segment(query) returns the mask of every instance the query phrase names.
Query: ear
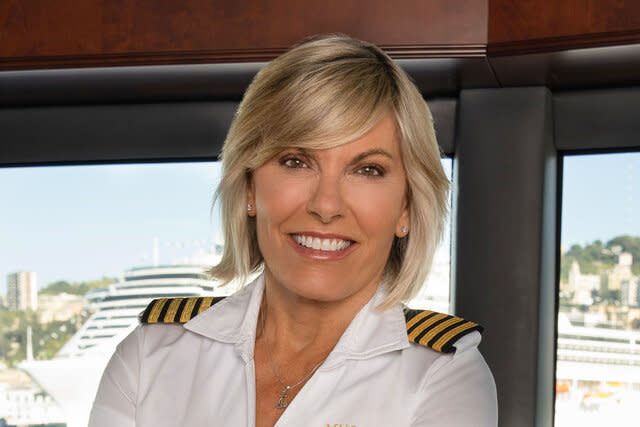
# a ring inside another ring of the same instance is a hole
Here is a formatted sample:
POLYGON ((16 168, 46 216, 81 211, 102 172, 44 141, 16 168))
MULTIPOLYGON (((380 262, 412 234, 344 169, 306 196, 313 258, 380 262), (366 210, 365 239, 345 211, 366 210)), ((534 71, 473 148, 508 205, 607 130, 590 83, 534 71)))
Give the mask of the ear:
POLYGON ((399 238, 403 238, 409 233, 410 229, 410 219, 408 203, 405 200, 404 206, 396 224, 395 235, 399 238))
POLYGON ((247 214, 251 217, 256 217, 255 193, 255 187, 253 178, 253 174, 249 173, 247 175, 247 214))

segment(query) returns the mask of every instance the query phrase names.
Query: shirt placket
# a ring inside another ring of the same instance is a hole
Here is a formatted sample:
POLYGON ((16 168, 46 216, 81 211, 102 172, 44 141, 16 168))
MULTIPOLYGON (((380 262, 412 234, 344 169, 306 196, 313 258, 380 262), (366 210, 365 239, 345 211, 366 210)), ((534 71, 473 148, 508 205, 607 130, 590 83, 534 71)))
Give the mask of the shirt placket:
POLYGON ((255 386, 256 382, 255 377, 255 366, 253 360, 249 360, 245 365, 244 372, 245 370, 246 388, 247 394, 246 398, 247 406, 246 404, 247 412, 247 427, 255 427, 256 413, 256 390, 255 386))

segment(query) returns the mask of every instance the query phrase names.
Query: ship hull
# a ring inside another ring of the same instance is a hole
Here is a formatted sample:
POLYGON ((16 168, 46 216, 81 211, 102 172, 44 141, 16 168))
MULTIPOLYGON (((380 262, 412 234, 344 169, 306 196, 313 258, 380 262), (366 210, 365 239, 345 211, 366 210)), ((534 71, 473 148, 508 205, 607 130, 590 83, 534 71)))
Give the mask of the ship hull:
POLYGON ((93 357, 63 358, 48 360, 24 362, 18 366, 25 372, 45 391, 58 403, 65 414, 67 427, 86 427, 93 401, 104 369, 110 357, 105 355, 98 356, 94 355, 93 357))

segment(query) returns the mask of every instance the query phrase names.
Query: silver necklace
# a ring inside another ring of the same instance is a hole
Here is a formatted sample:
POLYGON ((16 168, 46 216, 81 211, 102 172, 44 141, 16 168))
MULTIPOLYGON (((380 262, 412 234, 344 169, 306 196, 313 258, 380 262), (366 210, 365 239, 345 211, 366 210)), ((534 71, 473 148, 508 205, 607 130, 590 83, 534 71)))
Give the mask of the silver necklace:
POLYGON ((316 365, 301 379, 296 383, 292 385, 287 385, 278 374, 272 361, 270 354, 266 336, 265 334, 264 319, 264 313, 262 319, 262 335, 267 356, 272 372, 283 386, 284 387, 277 402, 275 406, 278 409, 282 409, 286 408, 290 404, 287 400, 287 395, 288 391, 300 385, 315 373, 315 371, 319 368, 326 358, 321 361, 316 365))

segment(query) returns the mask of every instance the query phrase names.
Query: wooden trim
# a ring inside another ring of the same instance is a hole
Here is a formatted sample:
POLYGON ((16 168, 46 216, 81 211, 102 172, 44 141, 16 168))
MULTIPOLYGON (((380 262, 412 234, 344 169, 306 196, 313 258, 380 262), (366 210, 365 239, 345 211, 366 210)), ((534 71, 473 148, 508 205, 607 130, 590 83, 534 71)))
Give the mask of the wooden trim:
MULTIPOLYGON (((115 66, 167 65, 182 64, 225 63, 266 62, 285 52, 288 48, 265 48, 263 49, 232 49, 226 50, 158 52, 143 52, 115 54, 40 56, 0 58, 0 70, 17 70, 96 67, 115 66)), ((486 44, 464 44, 462 45, 422 45, 380 46, 395 59, 459 58, 485 57, 487 52, 486 44)))
POLYGON ((393 59, 416 59, 439 58, 463 58, 484 57, 487 53, 487 46, 484 44, 463 44, 459 45, 433 45, 397 46, 393 47, 381 46, 393 59))
POLYGON ((313 35, 342 33, 385 47, 396 58, 452 58, 481 56, 486 53, 487 35, 488 0, 408 0, 394 3, 387 0, 327 0, 302 2, 298 0, 266 0, 262 1, 236 0, 198 0, 137 2, 133 0, 58 0, 53 8, 46 0, 2 0, 0 4, 0 64, 1 70, 139 65, 258 62, 273 59, 290 47, 313 35))
POLYGON ((634 30, 589 34, 584 34, 572 36, 565 36, 513 41, 509 42, 490 43, 487 50, 489 56, 503 56, 550 52, 577 49, 599 47, 622 45, 635 44, 640 43, 640 29, 634 30))

